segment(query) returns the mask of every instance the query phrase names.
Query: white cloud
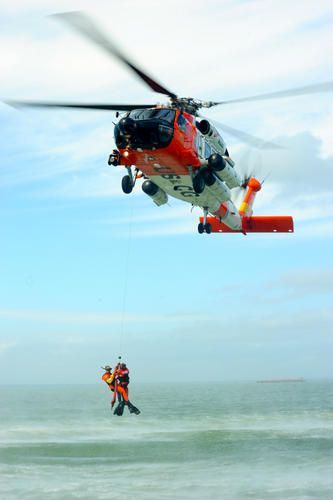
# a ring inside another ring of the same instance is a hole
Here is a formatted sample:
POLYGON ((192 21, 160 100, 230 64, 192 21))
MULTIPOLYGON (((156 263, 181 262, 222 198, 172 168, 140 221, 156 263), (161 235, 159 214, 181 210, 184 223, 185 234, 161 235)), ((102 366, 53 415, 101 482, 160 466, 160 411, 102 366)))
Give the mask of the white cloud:
POLYGON ((333 126, 333 110, 329 111, 323 116, 323 117, 316 125, 314 128, 314 133, 317 137, 321 139, 322 142, 321 153, 324 158, 333 157, 333 132, 332 134, 333 126))
POLYGON ((284 288, 288 288, 311 294, 326 293, 333 293, 333 271, 329 269, 314 269, 308 268, 306 269, 299 269, 290 271, 286 274, 280 275, 276 283, 284 288))
POLYGON ((104 324, 118 324, 124 322, 140 324, 165 322, 174 323, 191 321, 195 318, 203 320, 208 319, 205 314, 199 314, 195 315, 183 313, 171 314, 152 314, 116 313, 76 312, 56 311, 34 310, 10 309, 0 309, 0 318, 12 320, 41 322, 70 323, 91 323, 99 325, 104 324))
POLYGON ((298 236, 304 238, 320 238, 329 239, 333 237, 333 226, 332 219, 327 220, 323 220, 315 221, 311 224, 304 224, 297 226, 296 224, 296 231, 298 236))
MULTIPOLYGON (((269 92, 269 82, 280 79, 282 85, 284 80, 302 85, 304 76, 316 79, 316 72, 328 71, 328 55, 332 50, 331 24, 325 21, 333 11, 330 1, 303 1, 301 10, 298 5, 284 1, 218 3, 212 1, 196 5, 187 0, 180 2, 173 0, 167 4, 150 0, 141 2, 129 1, 111 5, 105 1, 101 1, 92 10, 89 2, 71 2, 70 10, 88 7, 90 13, 95 17, 105 32, 111 34, 139 64, 181 94, 195 93, 197 97, 216 88, 217 92, 238 90, 264 84, 269 92), (191 12, 191 30, 184 34, 183 29, 183 20, 191 12), (126 20, 126 35, 124 38, 124 22, 116 23, 112 19, 126 20), (146 25, 148 11, 150 16, 149 30, 146 25), (170 30, 179 35, 170 37, 170 30), (161 30, 161 18, 165 28, 161 30)), ((32 21, 26 22, 24 32, 18 22, 18 33, 5 33, 0 40, 2 78, 2 89, 26 94, 27 90, 37 95, 61 96, 104 89, 102 95, 107 96, 106 89, 114 87, 122 81, 134 95, 140 94, 140 85, 120 63, 111 60, 96 48, 51 19, 43 19, 44 12, 41 8, 39 24, 36 12, 32 21), (23 72, 25 76, 23 85, 21 76, 23 72)), ((41 7, 40 2, 10 2, 9 10, 14 16, 15 8, 23 15, 32 9, 37 10, 41 7)), ((68 9, 68 2, 48 2, 46 12, 68 9)), ((15 23, 11 22, 11 28, 15 31, 15 23)))
MULTIPOLYGON (((196 233, 197 228, 198 218, 202 215, 202 210, 195 206, 192 211, 191 205, 182 203, 183 202, 171 198, 169 204, 158 207, 154 205, 151 199, 145 205, 141 198, 140 205, 133 206, 128 215, 123 214, 115 218, 111 217, 96 221, 99 224, 117 227, 115 235, 121 238, 128 237, 128 232, 130 229, 131 237, 136 238, 159 237, 174 235, 183 235, 196 233)), ((141 191, 140 189, 140 195, 145 196, 141 191)))
POLYGON ((170 223, 163 221, 163 223, 156 227, 151 226, 140 228, 134 229, 133 233, 133 237, 139 238, 152 237, 165 237, 173 235, 179 235, 192 234, 196 232, 196 228, 197 224, 196 219, 191 220, 181 220, 177 222, 170 223))
POLYGON ((18 344, 15 342, 7 341, 9 342, 0 342, 0 355, 4 353, 8 350, 13 348, 18 344))
POLYGON ((91 198, 113 198, 123 196, 123 193, 120 186, 120 175, 112 175, 110 172, 101 170, 103 167, 100 169, 95 169, 90 173, 79 172, 63 177, 53 185, 38 191, 35 195, 42 199, 53 198, 61 198, 75 200, 91 198))
POLYGON ((82 162, 82 160, 90 160, 105 154, 105 165, 108 154, 111 150, 114 142, 113 137, 113 129, 112 124, 96 128, 91 131, 85 133, 75 140, 73 140, 62 145, 58 145, 48 150, 48 154, 63 155, 70 158, 73 162, 82 162))
POLYGON ((254 213, 265 215, 291 215, 295 218, 296 234, 311 237, 315 235, 331 236, 333 228, 332 220, 333 210, 333 185, 332 181, 333 165, 333 156, 322 158, 320 150, 320 141, 309 133, 304 133, 293 136, 278 137, 276 141, 286 146, 285 150, 256 153, 249 152, 247 157, 246 148, 239 151, 236 160, 236 168, 241 172, 252 173, 261 180, 269 174, 256 198, 254 205, 254 213))

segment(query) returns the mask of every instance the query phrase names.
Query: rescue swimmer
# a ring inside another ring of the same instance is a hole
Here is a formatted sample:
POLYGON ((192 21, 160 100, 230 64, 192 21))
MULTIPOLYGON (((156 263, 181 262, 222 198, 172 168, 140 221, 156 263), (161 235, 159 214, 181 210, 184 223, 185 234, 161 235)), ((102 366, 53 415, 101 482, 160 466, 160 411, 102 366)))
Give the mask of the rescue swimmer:
POLYGON ((116 415, 121 416, 123 415, 124 407, 127 406, 130 413, 133 413, 137 415, 140 414, 140 410, 136 407, 129 401, 128 394, 129 375, 129 371, 125 363, 118 363, 113 371, 112 370, 111 366, 107 365, 104 367, 102 367, 105 372, 101 377, 104 382, 108 385, 110 389, 113 393, 113 397, 111 403, 111 410, 118 399, 118 404, 115 409, 113 413, 116 415))

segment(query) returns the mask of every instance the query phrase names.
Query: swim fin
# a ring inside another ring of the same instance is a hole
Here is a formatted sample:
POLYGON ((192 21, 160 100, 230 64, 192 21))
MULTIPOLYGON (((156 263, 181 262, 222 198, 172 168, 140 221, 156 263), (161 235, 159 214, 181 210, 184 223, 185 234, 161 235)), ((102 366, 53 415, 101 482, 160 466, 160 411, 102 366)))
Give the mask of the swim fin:
POLYGON ((114 414, 120 416, 124 415, 123 414, 124 409, 124 405, 125 405, 123 401, 121 401, 118 405, 114 411, 114 414))
POLYGON ((132 413, 136 413, 134 414, 139 415, 141 413, 139 409, 133 405, 129 400, 127 403, 128 408, 131 414, 132 413))

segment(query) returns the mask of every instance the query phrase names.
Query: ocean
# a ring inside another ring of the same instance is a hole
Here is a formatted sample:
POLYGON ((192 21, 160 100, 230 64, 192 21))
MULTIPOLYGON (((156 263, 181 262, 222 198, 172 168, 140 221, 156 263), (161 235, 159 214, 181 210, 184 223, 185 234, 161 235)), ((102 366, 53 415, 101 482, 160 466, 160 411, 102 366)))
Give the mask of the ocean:
POLYGON ((279 384, 233 383, 130 385, 130 400, 143 411, 139 416, 129 414, 126 408, 123 417, 114 416, 110 410, 110 392, 104 384, 82 386, 1 386, 0 391, 1 398, 0 421, 0 500, 61 499, 202 499, 264 499, 333 499, 333 440, 332 381, 306 381, 279 384))

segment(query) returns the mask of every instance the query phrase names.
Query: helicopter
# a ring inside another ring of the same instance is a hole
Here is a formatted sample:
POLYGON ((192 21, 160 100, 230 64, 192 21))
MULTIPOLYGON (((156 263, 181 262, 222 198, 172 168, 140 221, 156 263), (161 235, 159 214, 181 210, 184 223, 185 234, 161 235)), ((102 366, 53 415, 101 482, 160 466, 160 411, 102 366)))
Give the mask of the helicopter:
POLYGON ((106 36, 89 16, 82 12, 65 12, 51 16, 65 23, 122 63, 133 72, 153 91, 168 97, 169 102, 165 104, 115 104, 47 102, 35 101, 4 101, 9 105, 17 107, 70 108, 78 109, 114 111, 119 120, 114 126, 114 138, 117 149, 113 149, 108 158, 108 165, 123 168, 126 172, 122 179, 122 189, 125 194, 130 194, 136 186, 137 180, 142 179, 142 190, 158 207, 167 204, 169 195, 202 210, 203 214, 199 219, 198 233, 217 233, 294 232, 294 225, 292 216, 253 216, 253 205, 255 197, 262 187, 262 182, 251 176, 242 177, 236 170, 235 163, 230 156, 225 142, 218 129, 222 130, 255 147, 277 149, 278 145, 208 119, 200 115, 199 110, 216 106, 332 91, 333 87, 332 81, 269 93, 222 101, 204 101, 190 97, 180 97, 158 82, 127 57, 110 38, 106 36), (231 191, 245 189, 244 198, 238 209, 233 201, 231 191))

